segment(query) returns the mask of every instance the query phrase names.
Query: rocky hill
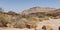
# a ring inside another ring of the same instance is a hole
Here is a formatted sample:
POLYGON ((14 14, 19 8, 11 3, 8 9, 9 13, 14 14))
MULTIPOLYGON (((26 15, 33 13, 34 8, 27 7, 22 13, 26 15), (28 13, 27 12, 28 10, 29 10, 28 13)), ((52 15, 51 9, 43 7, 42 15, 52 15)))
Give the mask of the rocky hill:
POLYGON ((55 17, 53 18, 58 17, 60 18, 60 9, 53 8, 47 7, 33 7, 31 8, 30 8, 21 12, 21 14, 23 17, 30 16, 36 16, 40 18, 43 17, 55 17))
POLYGON ((22 11, 23 14, 35 13, 40 12, 51 12, 55 10, 55 8, 51 8, 47 7, 43 8, 45 7, 32 7, 32 8, 22 11))

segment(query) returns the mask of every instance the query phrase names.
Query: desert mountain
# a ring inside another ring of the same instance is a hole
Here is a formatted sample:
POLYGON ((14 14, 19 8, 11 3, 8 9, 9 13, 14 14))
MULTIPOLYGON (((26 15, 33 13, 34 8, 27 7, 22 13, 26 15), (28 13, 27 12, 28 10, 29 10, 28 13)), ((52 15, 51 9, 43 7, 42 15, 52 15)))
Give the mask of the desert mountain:
POLYGON ((43 7, 33 7, 31 8, 30 8, 21 12, 21 13, 26 14, 34 13, 41 12, 52 12, 56 9, 55 8, 43 7))

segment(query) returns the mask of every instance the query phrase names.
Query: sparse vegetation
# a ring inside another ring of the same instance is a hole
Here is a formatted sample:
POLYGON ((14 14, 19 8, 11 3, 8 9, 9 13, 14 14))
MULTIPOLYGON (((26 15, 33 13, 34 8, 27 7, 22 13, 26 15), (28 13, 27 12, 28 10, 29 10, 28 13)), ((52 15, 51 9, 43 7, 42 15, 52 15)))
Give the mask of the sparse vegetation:
POLYGON ((54 17, 55 18, 60 16, 60 14, 58 13, 51 13, 43 12, 39 12, 27 14, 18 14, 14 12, 10 11, 11 12, 6 13, 2 11, 0 13, 0 27, 8 27, 7 24, 9 24, 15 28, 27 28, 27 24, 28 26, 29 24, 30 28, 36 28, 37 22, 41 22, 45 20, 49 20, 49 17, 54 17))

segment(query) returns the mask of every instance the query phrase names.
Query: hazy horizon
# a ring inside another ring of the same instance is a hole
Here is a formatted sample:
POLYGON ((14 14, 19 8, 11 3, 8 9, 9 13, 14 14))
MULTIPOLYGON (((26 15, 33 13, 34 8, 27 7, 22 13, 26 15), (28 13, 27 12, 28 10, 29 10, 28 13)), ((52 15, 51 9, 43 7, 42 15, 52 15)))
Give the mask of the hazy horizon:
POLYGON ((60 3, 59 5, 60 1, 60 0, 0 0, 0 8, 1 6, 4 10, 5 11, 10 11, 19 12, 29 8, 37 6, 42 7, 47 7, 56 8, 60 8, 60 3))

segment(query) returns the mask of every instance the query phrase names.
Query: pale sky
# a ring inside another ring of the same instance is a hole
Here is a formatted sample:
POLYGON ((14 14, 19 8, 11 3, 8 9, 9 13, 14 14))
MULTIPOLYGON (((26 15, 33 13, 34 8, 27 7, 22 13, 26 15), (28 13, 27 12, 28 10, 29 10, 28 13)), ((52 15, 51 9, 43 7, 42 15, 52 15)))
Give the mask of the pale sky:
POLYGON ((10 11, 19 12, 29 8, 37 6, 44 7, 49 7, 56 8, 60 8, 60 0, 0 0, 0 8, 1 6, 4 10, 5 11, 10 11))

